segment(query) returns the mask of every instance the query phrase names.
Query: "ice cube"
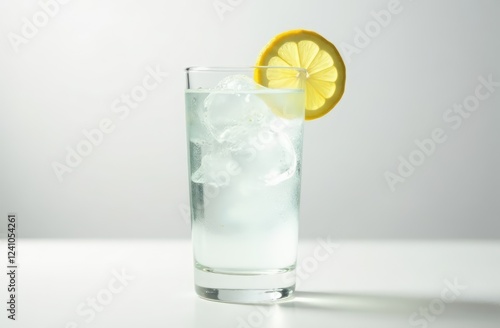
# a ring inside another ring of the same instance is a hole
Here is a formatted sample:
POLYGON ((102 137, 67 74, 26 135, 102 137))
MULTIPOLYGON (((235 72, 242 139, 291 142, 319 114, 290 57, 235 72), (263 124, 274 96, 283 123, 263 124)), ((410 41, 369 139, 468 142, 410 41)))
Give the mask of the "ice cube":
POLYGON ((267 186, 274 186, 294 176, 297 168, 297 156, 291 135, 287 134, 292 130, 297 132, 300 126, 292 127, 293 122, 298 120, 277 118, 269 107, 267 101, 263 100, 261 88, 265 93, 267 89, 255 83, 251 78, 240 75, 225 77, 205 99, 202 113, 200 119, 214 142, 211 143, 213 154, 209 154, 203 157, 200 168, 192 176, 192 181, 200 183, 217 183, 216 178, 227 163, 234 160, 243 167, 240 182, 250 194, 267 186))
POLYGON ((218 83, 215 88, 217 90, 227 90, 244 91, 261 89, 265 89, 264 87, 258 84, 251 78, 245 75, 233 75, 225 78, 218 83))
POLYGON ((227 77, 219 83, 212 93, 209 94, 205 100, 201 120, 215 140, 220 143, 224 142, 229 143, 232 149, 239 148, 241 142, 243 142, 251 131, 264 125, 272 115, 272 113, 265 102, 256 94, 251 92, 260 89, 266 89, 257 84, 249 77, 241 75, 237 75, 227 77))
POLYGON ((274 158, 269 158, 270 163, 274 163, 274 164, 263 178, 266 185, 271 186, 276 185, 290 178, 295 174, 297 166, 297 158, 295 150, 293 144, 287 135, 283 133, 278 133, 277 137, 278 141, 277 145, 273 151, 274 158))
POLYGON ((214 184, 219 187, 227 185, 229 182, 229 176, 227 173, 228 167, 234 167, 235 163, 229 151, 220 151, 207 154, 202 157, 200 167, 193 173, 191 177, 192 181, 196 183, 207 184, 214 184))
POLYGON ((285 132, 268 130, 261 130, 257 135, 252 137, 249 142, 239 151, 233 152, 233 158, 240 163, 242 163, 244 177, 247 178, 247 190, 258 190, 266 186, 274 186, 294 176, 297 168, 297 155, 293 144, 289 136, 285 132))

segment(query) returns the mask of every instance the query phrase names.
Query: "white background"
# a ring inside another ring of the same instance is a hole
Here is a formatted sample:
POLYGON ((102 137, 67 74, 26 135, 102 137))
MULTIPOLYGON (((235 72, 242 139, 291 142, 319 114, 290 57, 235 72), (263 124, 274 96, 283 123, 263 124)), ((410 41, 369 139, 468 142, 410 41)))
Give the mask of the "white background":
POLYGON ((338 46, 346 61, 348 78, 345 95, 334 111, 317 121, 307 122, 305 132, 301 221, 301 237, 314 237, 328 234, 340 238, 495 238, 500 237, 499 172, 499 123, 500 87, 496 88, 456 130, 443 120, 443 113, 475 93, 479 75, 500 82, 499 1, 401 0, 385 27, 376 22, 371 13, 387 9, 390 1, 296 1, 233 0, 231 9, 219 15, 212 0, 164 1, 73 0, 59 6, 58 11, 41 27, 30 35, 23 34, 24 17, 31 21, 42 10, 37 1, 0 1, 0 216, 18 212, 21 237, 189 237, 189 229, 182 210, 188 203, 188 186, 184 113, 184 67, 193 65, 224 66, 254 64, 260 50, 274 35, 290 29, 303 28, 317 31, 338 46), (413 140, 428 138, 436 128, 442 129, 448 138, 410 175, 391 189, 384 175, 388 170, 396 174, 400 156, 406 159, 417 148, 413 140), (55 161, 64 165, 68 147, 75 149, 84 138, 82 130, 96 129, 103 118, 111 120, 116 128, 76 166, 59 181, 52 167, 55 161), (113 102, 141 84, 149 67, 169 73, 125 119, 112 110, 113 102), (372 28, 369 40, 360 45, 359 29, 372 28), (13 47, 13 33, 26 39, 23 43, 13 47))

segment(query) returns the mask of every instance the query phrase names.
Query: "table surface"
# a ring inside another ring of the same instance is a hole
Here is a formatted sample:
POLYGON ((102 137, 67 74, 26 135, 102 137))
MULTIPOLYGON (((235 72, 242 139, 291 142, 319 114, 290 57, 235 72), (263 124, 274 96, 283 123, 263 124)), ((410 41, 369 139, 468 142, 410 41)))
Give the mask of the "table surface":
MULTIPOLYGON (((189 240, 19 240, 17 258, 17 318, 15 322, 8 319, 6 309, 2 309, 1 327, 71 328, 92 327, 242 327, 385 327, 500 327, 500 241, 330 241, 324 238, 300 242, 298 267, 300 272, 296 295, 291 301, 272 305, 243 305, 219 303, 199 299, 193 291, 192 252, 189 240)), ((2 274, 0 280, 1 299, 7 299, 8 275, 2 274)), ((1 248, 7 250, 6 241, 2 240, 1 248)))

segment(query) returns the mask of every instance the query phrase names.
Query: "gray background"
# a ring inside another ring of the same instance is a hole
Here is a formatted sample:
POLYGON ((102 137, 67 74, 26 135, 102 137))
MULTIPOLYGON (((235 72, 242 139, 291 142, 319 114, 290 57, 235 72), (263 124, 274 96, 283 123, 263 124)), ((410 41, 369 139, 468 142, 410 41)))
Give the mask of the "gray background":
POLYGON ((304 28, 319 32, 338 46, 346 61, 348 80, 344 97, 335 110, 320 120, 307 122, 305 129, 301 223, 301 237, 313 237, 329 234, 338 238, 496 238, 500 237, 499 173, 499 122, 500 88, 496 88, 456 130, 442 118, 445 112, 474 93, 480 75, 500 82, 500 19, 500 1, 402 0, 387 26, 378 26, 371 12, 387 9, 391 1, 244 1, 230 0, 230 9, 219 16, 214 5, 227 0, 152 1, 74 0, 65 4, 16 51, 9 40, 12 32, 22 36, 23 18, 31 20, 42 9, 37 1, 0 1, 0 216, 6 217, 8 212, 17 212, 21 223, 20 237, 61 238, 88 237, 189 237, 185 213, 188 195, 184 117, 184 67, 194 65, 252 65, 261 49, 274 35, 289 29, 304 28), (64 163, 68 147, 74 148, 83 138, 82 129, 95 129, 103 118, 109 118, 117 128, 79 164, 59 182, 52 168, 54 162, 64 163), (442 129, 448 138, 392 192, 384 176, 387 171, 396 172, 400 156, 407 159, 416 148, 414 140, 428 138, 436 128, 442 129), (113 101, 142 83, 148 68, 158 66, 169 74, 123 121, 112 109, 113 101), (361 29, 373 28, 369 43, 360 45, 355 53, 349 53, 347 45, 355 46, 361 29))

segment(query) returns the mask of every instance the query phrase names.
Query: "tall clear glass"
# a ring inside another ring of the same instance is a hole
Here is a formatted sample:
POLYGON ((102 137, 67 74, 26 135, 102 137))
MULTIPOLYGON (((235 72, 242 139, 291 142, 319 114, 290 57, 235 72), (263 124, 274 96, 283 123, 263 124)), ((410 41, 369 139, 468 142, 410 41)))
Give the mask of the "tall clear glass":
POLYGON ((192 67, 187 69, 186 110, 187 134, 189 153, 189 173, 195 289, 200 297, 213 300, 241 303, 253 303, 274 301, 290 297, 294 293, 298 237, 303 127, 305 112, 305 97, 304 90, 306 71, 300 68, 283 67, 211 68, 192 67))

